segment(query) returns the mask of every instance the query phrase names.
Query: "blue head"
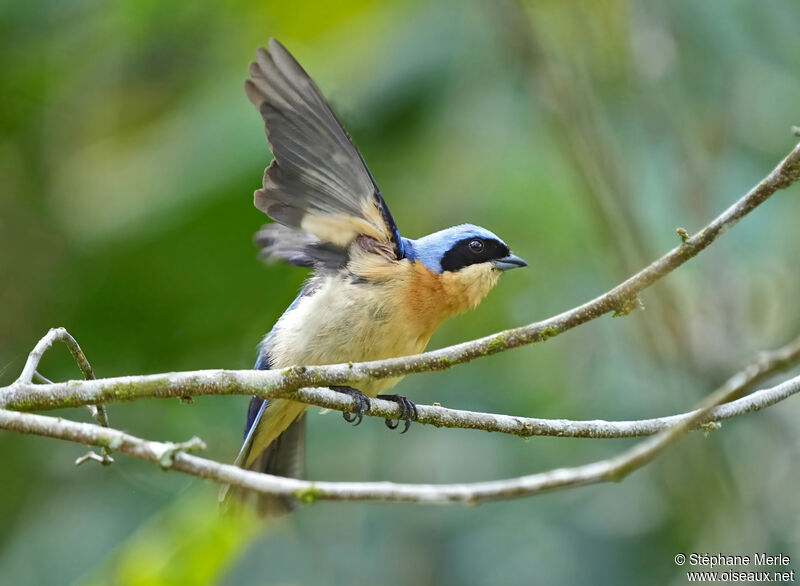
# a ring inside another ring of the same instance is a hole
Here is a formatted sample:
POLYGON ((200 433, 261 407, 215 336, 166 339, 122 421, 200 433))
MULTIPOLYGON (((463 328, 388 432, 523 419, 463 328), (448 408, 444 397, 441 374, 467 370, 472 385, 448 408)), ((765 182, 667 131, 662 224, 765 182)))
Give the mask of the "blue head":
POLYGON ((482 263, 491 263, 491 267, 500 271, 527 266, 522 259, 510 253, 509 247, 498 237, 487 229, 469 224, 462 224, 433 233, 416 240, 403 239, 406 258, 413 261, 419 261, 432 273, 456 272, 466 267, 482 263))

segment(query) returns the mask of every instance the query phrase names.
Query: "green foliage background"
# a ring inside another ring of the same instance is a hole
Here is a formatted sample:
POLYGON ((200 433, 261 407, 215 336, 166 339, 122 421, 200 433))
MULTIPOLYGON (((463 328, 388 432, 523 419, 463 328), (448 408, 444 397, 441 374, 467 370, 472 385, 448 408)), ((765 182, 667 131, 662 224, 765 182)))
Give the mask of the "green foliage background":
MULTIPOLYGON (((531 268, 509 274, 478 310, 445 323, 431 342, 434 348, 550 316, 595 296, 677 243, 676 226, 695 231, 765 175, 792 144, 789 127, 800 122, 800 5, 794 0, 713 0, 564 2, 406 1, 171 3, 136 0, 113 2, 35 0, 0 3, 0 52, 6 61, 0 76, 0 385, 15 379, 35 341, 50 327, 64 325, 79 340, 99 376, 253 365, 256 343, 297 293, 303 270, 258 264, 250 237, 265 220, 250 199, 269 160, 260 119, 241 91, 248 61, 270 35, 281 39, 315 78, 350 128, 405 235, 415 237, 461 221, 479 223, 502 235, 531 268)), ((697 434, 624 482, 469 508, 317 503, 282 521, 219 520, 214 486, 119 456, 112 467, 72 466, 83 447, 32 437, 0 433, 0 582, 11 584, 564 584, 685 583, 672 559, 677 552, 786 553, 800 560, 800 437, 796 399, 727 424, 707 438, 697 434)), ((603 318, 555 339, 441 373, 411 377, 397 389, 420 403, 543 417, 628 419, 685 411, 762 348, 780 345, 800 331, 798 264, 800 191, 781 192, 705 253, 642 297, 647 309, 622 319, 603 318)), ((417 426, 402 437, 371 418, 354 430, 335 413, 311 418, 308 447, 309 476, 316 479, 451 482, 501 478, 604 458, 630 445, 629 441, 518 438, 417 426)), ((192 405, 162 400, 110 406, 111 423, 140 436, 168 441, 201 435, 211 457, 229 462, 238 448, 247 398, 201 398, 192 405)), ((65 351, 57 347, 43 361, 42 371, 54 380, 78 376, 65 351)), ((84 421, 84 410, 58 413, 84 421)))

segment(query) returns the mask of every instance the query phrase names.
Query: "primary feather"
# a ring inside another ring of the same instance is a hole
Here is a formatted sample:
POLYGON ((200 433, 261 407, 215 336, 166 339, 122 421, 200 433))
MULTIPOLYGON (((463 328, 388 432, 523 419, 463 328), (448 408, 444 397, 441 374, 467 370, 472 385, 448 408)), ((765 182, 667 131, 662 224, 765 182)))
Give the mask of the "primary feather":
POLYGON ((269 52, 260 47, 257 52, 257 60, 250 65, 250 79, 245 84, 246 93, 265 121, 267 140, 275 159, 265 172, 262 189, 255 191, 255 205, 276 221, 286 226, 307 232, 322 242, 345 249, 360 234, 392 245, 396 258, 403 258, 402 244, 393 218, 360 154, 314 82, 278 41, 269 39, 269 52))

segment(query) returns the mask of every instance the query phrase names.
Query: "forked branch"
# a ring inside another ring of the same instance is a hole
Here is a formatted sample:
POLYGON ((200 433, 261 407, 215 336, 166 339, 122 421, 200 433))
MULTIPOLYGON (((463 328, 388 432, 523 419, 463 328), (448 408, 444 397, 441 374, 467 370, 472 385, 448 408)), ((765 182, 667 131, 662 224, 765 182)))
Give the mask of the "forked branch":
MULTIPOLYGON (((199 439, 179 444, 148 441, 105 427, 19 412, 81 406, 100 406, 107 402, 159 397, 181 397, 217 394, 252 394, 266 398, 283 397, 345 411, 352 408, 352 400, 323 387, 410 374, 443 369, 481 357, 547 339, 610 312, 625 314, 638 306, 638 294, 706 248, 731 226, 780 189, 800 179, 800 147, 799 143, 763 181, 692 237, 681 231, 679 245, 610 291, 578 307, 548 319, 461 344, 418 355, 363 363, 289 368, 279 371, 231 371, 215 370, 39 384, 33 382, 41 357, 56 339, 65 342, 88 380, 94 376, 77 342, 63 329, 52 330, 34 348, 19 378, 8 387, 0 388, 0 428, 52 437, 119 451, 175 470, 263 493, 295 496, 307 502, 320 498, 335 500, 373 500, 439 503, 480 501, 532 494, 621 478, 651 460, 690 429, 771 405, 800 391, 800 377, 723 405, 760 379, 795 361, 800 353, 798 340, 736 376, 690 413, 663 418, 631 422, 585 422, 553 421, 474 413, 420 406, 420 421, 435 425, 487 429, 520 435, 554 435, 576 437, 616 437, 657 434, 613 458, 574 468, 565 468, 507 480, 458 485, 412 485, 385 483, 345 483, 311 482, 254 473, 187 454, 188 450, 203 447, 199 439)), ((368 415, 393 418, 399 415, 396 406, 376 399, 368 415)))

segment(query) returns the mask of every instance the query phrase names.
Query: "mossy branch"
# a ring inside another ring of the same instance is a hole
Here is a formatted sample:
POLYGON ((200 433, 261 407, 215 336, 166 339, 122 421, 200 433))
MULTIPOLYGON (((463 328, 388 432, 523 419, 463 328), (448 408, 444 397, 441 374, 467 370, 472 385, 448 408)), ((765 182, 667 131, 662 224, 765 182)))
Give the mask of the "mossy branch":
MULTIPOLYGON (((102 426, 72 422, 18 411, 42 410, 155 397, 184 397, 215 394, 253 394, 267 398, 282 397, 349 411, 353 402, 319 386, 357 384, 362 381, 444 369, 481 357, 548 339, 609 312, 623 316, 638 306, 638 294, 703 250, 729 228, 779 190, 800 179, 800 144, 762 181, 693 237, 681 230, 679 245, 610 291, 582 305, 552 318, 461 344, 418 355, 370 362, 309 367, 298 366, 278 371, 200 371, 39 384, 32 382, 41 357, 56 339, 66 343, 88 380, 94 376, 77 342, 63 329, 52 330, 34 347, 18 380, 0 390, 0 428, 103 447, 157 463, 161 466, 262 493, 295 496, 307 502, 319 499, 346 500, 371 500, 440 503, 474 503, 620 479, 650 461, 689 430, 717 420, 769 406, 800 391, 800 376, 777 386, 724 405, 759 379, 796 359, 800 348, 786 347, 732 378, 694 411, 682 415, 640 422, 561 422, 563 434, 575 437, 618 437, 658 432, 655 436, 610 459, 574 468, 562 469, 501 481, 453 485, 407 485, 387 483, 344 483, 310 482, 259 474, 189 455, 185 451, 203 447, 198 438, 179 444, 151 442, 102 426), (618 426, 619 436, 597 431, 604 425, 618 426)), ((420 407, 420 420, 449 427, 467 427, 531 435, 547 434, 532 424, 545 421, 420 407), (510 431, 515 425, 525 433, 510 431), (508 418, 517 422, 508 427, 508 418)), ((394 418, 399 415, 395 406, 376 399, 367 415, 394 418)))
MULTIPOLYGON (((123 432, 91 424, 72 422, 57 418, 0 409, 0 428, 103 447, 152 462, 164 469, 177 471, 259 493, 295 497, 306 503, 322 500, 404 502, 432 504, 477 504, 485 501, 527 496, 596 483, 618 481, 649 462, 688 431, 708 420, 714 408, 727 400, 741 388, 728 382, 704 401, 699 408, 666 429, 612 458, 572 468, 561 468, 511 479, 463 484, 402 484, 386 482, 312 482, 258 473, 191 455, 186 452, 192 449, 202 449, 205 445, 197 438, 181 443, 166 443, 144 440, 123 432)), ((784 398, 800 391, 800 375, 776 387, 784 398)))

